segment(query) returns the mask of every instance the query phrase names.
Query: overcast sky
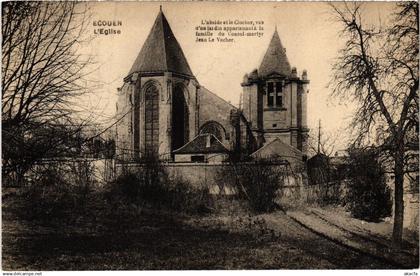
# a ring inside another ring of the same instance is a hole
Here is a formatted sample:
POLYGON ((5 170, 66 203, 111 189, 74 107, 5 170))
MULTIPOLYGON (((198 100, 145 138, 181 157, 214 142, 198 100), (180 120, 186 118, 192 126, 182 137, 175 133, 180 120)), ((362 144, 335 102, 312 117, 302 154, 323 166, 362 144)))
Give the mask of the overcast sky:
MULTIPOLYGON (((338 37, 339 25, 331 19, 331 11, 327 4, 318 2, 249 3, 227 2, 214 3, 202 2, 172 3, 164 2, 161 7, 178 41, 182 48, 191 68, 199 83, 226 100, 237 106, 242 88, 240 84, 244 75, 260 65, 276 26, 291 66, 297 67, 298 75, 306 68, 310 80, 308 100, 308 123, 310 128, 316 128, 320 118, 324 131, 343 133, 347 129, 352 108, 352 103, 339 103, 328 98, 330 91, 327 86, 332 74, 331 67, 334 59, 343 42, 338 37), (260 38, 252 37, 236 39, 235 43, 196 43, 195 28, 203 20, 230 20, 264 20, 264 35, 260 38)), ((94 34, 93 21, 102 20, 122 21, 122 26, 113 27, 122 31, 120 35, 96 35, 89 45, 89 52, 94 55, 99 68, 92 77, 105 83, 100 89, 95 90, 89 101, 99 110, 104 110, 106 115, 113 115, 115 111, 116 91, 123 83, 123 79, 127 74, 139 52, 150 30, 159 11, 159 3, 119 2, 98 2, 90 3, 93 13, 92 22, 89 26, 89 33, 94 34)), ((365 14, 369 23, 380 18, 384 20, 394 4, 385 2, 375 3, 365 3, 365 14)))

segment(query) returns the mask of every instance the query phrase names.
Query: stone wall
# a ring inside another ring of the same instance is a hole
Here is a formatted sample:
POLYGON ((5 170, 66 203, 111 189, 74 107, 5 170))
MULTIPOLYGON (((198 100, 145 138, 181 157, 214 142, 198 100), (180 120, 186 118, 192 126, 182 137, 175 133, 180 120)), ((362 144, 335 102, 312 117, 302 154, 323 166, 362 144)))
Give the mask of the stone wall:
MULTIPOLYGON (((404 177, 404 192, 403 196, 404 204, 404 221, 403 223, 404 227, 418 233, 419 231, 419 196, 418 189, 413 189, 412 185, 414 180, 415 185, 419 185, 418 184, 417 180, 411 179, 407 173, 404 177)), ((395 182, 393 174, 389 173, 386 177, 387 184, 391 191, 392 199, 394 203, 394 194, 395 182)), ((394 215, 394 209, 391 214, 394 215)))
POLYGON ((404 194, 404 226, 413 231, 417 232, 417 236, 418 235, 419 229, 419 194, 417 193, 408 193, 404 194))
MULTIPOLYGON (((196 187, 208 187, 213 194, 220 194, 222 189, 224 194, 231 194, 235 193, 232 183, 235 181, 232 165, 225 163, 219 163, 215 164, 209 163, 164 163, 164 166, 171 178, 181 178, 196 187)), ((325 198, 329 198, 338 197, 339 202, 344 199, 346 192, 346 185, 345 180, 325 184, 325 183, 314 185, 308 185, 306 174, 301 172, 293 172, 286 177, 281 189, 278 192, 278 202, 287 206, 298 206, 304 204, 319 204, 325 198)), ((419 193, 405 193, 404 198, 405 205, 404 216, 404 227, 418 233, 419 213, 419 193)), ((142 166, 141 165, 132 163, 133 164, 125 164, 129 170, 134 171, 142 166)), ((121 169, 121 164, 117 164, 117 174, 121 169)), ((240 173, 240 168, 236 167, 236 173, 240 173)), ((285 165, 273 164, 271 166, 283 166, 285 165)))
MULTIPOLYGON (((164 167, 172 179, 182 179, 195 187, 208 187, 212 193, 217 194, 221 193, 230 194, 234 193, 234 184, 236 181, 236 175, 240 174, 241 166, 247 166, 248 164, 237 165, 235 168, 231 165, 226 163, 174 163, 164 163, 164 167)), ((282 184, 281 192, 279 190, 279 201, 286 200, 295 202, 300 201, 305 199, 305 178, 303 174, 299 172, 290 172, 284 164, 270 164, 264 166, 271 166, 281 168, 288 172, 282 184)), ((130 171, 134 171, 141 168, 140 164, 131 163, 123 165, 130 171)), ((121 163, 117 167, 117 172, 121 170, 121 163)))

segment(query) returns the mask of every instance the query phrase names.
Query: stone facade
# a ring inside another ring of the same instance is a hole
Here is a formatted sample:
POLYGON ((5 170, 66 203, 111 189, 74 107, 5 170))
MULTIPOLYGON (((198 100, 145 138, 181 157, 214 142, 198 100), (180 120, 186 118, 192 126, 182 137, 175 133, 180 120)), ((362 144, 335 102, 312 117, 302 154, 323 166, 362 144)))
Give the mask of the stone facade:
MULTIPOLYGON (((124 84, 121 90, 118 105, 124 107, 118 112, 122 117, 127 113, 126 117, 122 123, 118 127, 118 131, 123 137, 118 137, 119 147, 123 145, 130 150, 132 155, 139 155, 153 149, 148 148, 149 141, 147 135, 148 126, 146 121, 147 111, 151 104, 156 104, 156 112, 150 116, 157 116, 156 124, 158 133, 155 135, 151 132, 151 139, 157 139, 156 152, 162 159, 168 159, 176 146, 173 142, 175 129, 173 127, 174 114, 173 109, 180 109, 173 104, 175 97, 179 97, 183 101, 182 112, 176 115, 183 117, 181 123, 188 127, 188 131, 184 130, 181 135, 182 145, 197 135, 198 128, 197 119, 198 115, 197 94, 198 84, 194 79, 190 79, 184 76, 178 76, 170 72, 166 72, 162 74, 153 74, 149 75, 137 74, 133 74, 124 84), (151 103, 147 97, 147 93, 151 88, 156 89, 157 95, 157 101, 151 103), (123 130, 128 128, 128 132, 123 130)), ((157 131, 153 127, 150 132, 157 131)))

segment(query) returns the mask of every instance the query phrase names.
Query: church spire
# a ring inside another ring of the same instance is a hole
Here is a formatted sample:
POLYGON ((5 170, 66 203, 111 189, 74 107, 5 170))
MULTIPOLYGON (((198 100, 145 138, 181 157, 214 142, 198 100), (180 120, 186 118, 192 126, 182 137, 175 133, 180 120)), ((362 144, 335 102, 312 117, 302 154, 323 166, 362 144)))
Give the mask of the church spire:
POLYGON ((277 26, 275 26, 275 30, 271 40, 268 48, 265 54, 262 62, 259 68, 259 75, 265 77, 273 73, 281 74, 282 75, 289 76, 291 72, 290 64, 286 55, 286 50, 283 46, 277 31, 277 26))
POLYGON ((183 52, 171 29, 167 20, 162 10, 162 5, 160 9, 153 26, 136 59, 128 75, 135 73, 152 73, 171 72, 193 77, 191 70, 183 52))

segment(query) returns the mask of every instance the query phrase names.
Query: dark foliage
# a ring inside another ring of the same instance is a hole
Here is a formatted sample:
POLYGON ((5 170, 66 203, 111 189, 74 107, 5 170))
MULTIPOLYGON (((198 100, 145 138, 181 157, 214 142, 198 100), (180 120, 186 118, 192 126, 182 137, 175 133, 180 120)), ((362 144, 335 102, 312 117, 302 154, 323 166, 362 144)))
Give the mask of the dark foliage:
POLYGON ((115 142, 113 139, 109 139, 105 140, 100 137, 99 137, 92 139, 88 140, 86 144, 86 148, 83 153, 84 155, 91 156, 97 158, 107 158, 109 159, 115 157, 115 142))
POLYGON ((275 165, 272 161, 264 160, 257 160, 257 161, 241 164, 240 169, 239 178, 236 184, 239 197, 247 199, 252 210, 256 212, 266 212, 273 211, 277 205, 276 200, 278 196, 278 192, 284 182, 285 172, 283 165, 275 165))
POLYGON ((386 217, 391 215, 392 207, 392 202, 390 198, 390 190, 386 183, 385 174, 384 170, 379 162, 375 153, 371 151, 357 150, 351 150, 349 158, 350 158, 349 175, 350 176, 346 198, 346 204, 353 217, 369 221, 379 221, 380 218, 386 217))
POLYGON ((330 158, 327 156, 323 154, 318 154, 307 160, 307 167, 308 179, 309 185, 323 184, 327 183, 331 181, 331 169, 330 158))
POLYGON ((181 211, 189 213, 208 213, 213 207, 213 199, 208 188, 206 187, 194 187, 189 183, 181 179, 176 180, 172 182, 167 191, 167 196, 166 201, 168 206, 172 209, 177 211, 181 211))
POLYGON ((71 222, 70 218, 75 218, 74 214, 79 214, 83 213, 88 196, 92 192, 93 181, 91 177, 92 171, 92 167, 89 162, 65 163, 52 163, 39 165, 33 169, 30 176, 26 181, 26 185, 22 190, 22 194, 24 198, 22 207, 18 212, 18 216, 24 219, 36 220, 42 223, 57 220, 63 221, 67 223, 71 222))
POLYGON ((204 213, 209 211, 212 205, 212 198, 207 187, 194 187, 189 183, 180 178, 170 179, 167 173, 158 161, 150 160, 137 169, 136 167, 136 172, 125 171, 113 182, 108 185, 106 193, 106 198, 112 202, 119 202, 122 204, 130 203, 140 206, 149 206, 155 208, 163 208, 175 211, 190 213, 204 213))

